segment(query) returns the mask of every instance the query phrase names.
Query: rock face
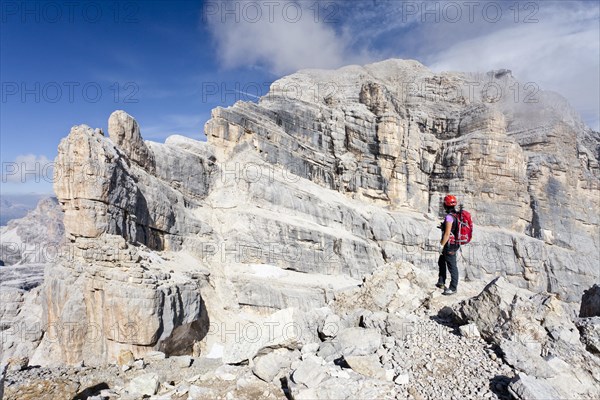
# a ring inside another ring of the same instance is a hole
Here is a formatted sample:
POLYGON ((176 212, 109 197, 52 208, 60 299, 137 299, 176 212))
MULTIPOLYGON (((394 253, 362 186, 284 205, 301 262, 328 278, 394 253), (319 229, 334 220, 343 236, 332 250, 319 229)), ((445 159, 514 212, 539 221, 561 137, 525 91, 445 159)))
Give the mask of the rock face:
POLYGON ((176 261, 172 264, 150 253, 128 245, 122 237, 108 235, 94 241, 78 240, 72 245, 69 254, 74 256, 71 261, 46 267, 43 290, 45 302, 44 316, 46 324, 54 329, 51 336, 45 335, 33 358, 38 365, 55 364, 84 362, 90 365, 105 363, 116 359, 121 350, 132 350, 137 356, 156 348, 165 350, 174 355, 187 352, 196 340, 200 340, 208 328, 206 309, 200 293, 201 281, 189 271, 166 272, 176 269, 176 261))
POLYGON ((182 244, 203 256, 222 257, 228 251, 218 247, 226 241, 253 244, 259 259, 306 272, 323 272, 322 262, 333 258, 339 273, 360 277, 387 261, 402 258, 424 266, 432 260, 419 260, 437 234, 423 213, 439 214, 440 198, 447 192, 457 193, 479 226, 475 241, 465 256, 475 275, 506 273, 515 282, 536 290, 547 290, 578 299, 582 289, 573 290, 572 279, 587 288, 598 276, 598 217, 594 211, 597 207, 599 134, 587 129, 558 95, 537 91, 534 101, 516 100, 509 87, 523 87, 508 72, 481 74, 435 74, 416 62, 392 60, 363 67, 352 66, 335 71, 302 71, 274 82, 270 93, 257 104, 240 102, 228 109, 217 108, 206 126, 207 144, 178 137, 169 138, 164 145, 142 141, 135 121, 120 110, 112 114, 109 123, 110 142, 87 127, 76 127, 61 144, 57 163, 64 179, 57 179, 56 192, 65 208, 68 231, 75 236, 96 237, 103 233, 117 234, 155 249, 176 249, 182 244), (303 256, 286 258, 281 249, 265 251, 274 236, 303 256), (218 221, 237 221, 213 233, 218 221), (489 98, 490 86, 498 89, 505 95, 489 98), (412 255, 407 251, 409 245, 418 250, 412 255), (283 220, 276 215, 295 216, 283 220), (418 212, 412 216, 405 208, 418 212))
POLYGON ((151 172, 155 172, 155 160, 153 155, 143 140, 141 135, 139 126, 133 117, 121 110, 117 110, 111 114, 108 121, 108 130, 111 141, 132 161, 151 172))
MULTIPOLYGON (((182 355, 202 340, 202 351, 221 353, 228 362, 246 362, 264 347, 297 351, 301 341, 295 336, 238 347, 225 335, 208 339, 209 328, 232 329, 224 322, 242 325, 296 322, 297 317, 325 339, 337 333, 324 322, 302 317, 302 312, 325 306, 332 298, 380 268, 401 265, 395 277, 363 288, 365 297, 380 312, 417 308, 425 295, 417 290, 420 270, 436 268, 440 200, 448 192, 455 193, 472 213, 476 224, 476 240, 464 249, 460 275, 470 280, 489 280, 501 274, 518 287, 555 293, 560 299, 578 303, 583 289, 598 281, 598 232, 599 134, 585 127, 561 97, 548 92, 535 92, 537 102, 518 101, 510 88, 524 88, 507 71, 484 74, 434 73, 414 61, 391 60, 363 67, 352 66, 333 71, 302 71, 276 81, 258 104, 239 102, 227 109, 216 108, 205 127, 208 143, 172 135, 164 144, 143 141, 136 121, 121 110, 109 116, 109 138, 85 125, 75 126, 60 143, 55 169, 55 193, 63 209, 67 240, 64 257, 46 269, 43 292, 45 324, 71 333, 50 341, 45 335, 32 361, 103 363, 116 358, 121 350, 130 350, 136 357, 153 350, 182 355), (491 97, 488 87, 499 88, 504 96, 491 97)), ((365 322, 372 330, 386 323, 378 315, 369 315, 365 322)), ((340 350, 332 344, 321 348, 324 359, 340 350)), ((368 397, 368 388, 362 387, 349 395, 368 397)), ((491 326, 478 326, 483 336, 493 334, 491 326)), ((316 395, 315 388, 305 387, 307 396, 316 395)), ((559 329, 557 335, 572 335, 559 329)))
POLYGON ((31 264, 7 267, 1 267, 0 276, 0 364, 7 362, 10 358, 27 357, 31 356, 39 345, 45 330, 42 317, 43 311, 43 302, 40 295, 42 290, 40 286, 43 281, 45 264, 31 264))
MULTIPOLYGON (((336 71, 302 71, 273 83, 269 94, 257 104, 239 103, 229 109, 216 109, 206 127, 208 140, 220 154, 253 150, 266 162, 288 172, 363 203, 385 206, 366 218, 373 233, 359 231, 349 222, 351 234, 367 239, 365 258, 343 259, 341 265, 357 265, 361 272, 386 261, 402 258, 423 265, 431 260, 415 260, 406 252, 409 245, 417 247, 419 256, 428 247, 425 238, 436 237, 427 221, 402 222, 405 213, 393 212, 407 207, 421 213, 439 213, 441 198, 448 192, 457 193, 467 208, 471 210, 478 227, 477 240, 465 256, 476 278, 501 272, 511 276, 514 282, 534 290, 549 290, 569 297, 573 276, 585 288, 598 279, 597 216, 592 210, 598 206, 598 134, 586 128, 572 113, 564 101, 552 93, 538 92, 531 102, 509 95, 511 85, 524 87, 507 72, 482 74, 434 74, 416 62, 391 60, 363 67, 350 66, 336 71), (505 95, 489 99, 489 87, 494 87, 505 95), (382 254, 370 253, 371 242, 376 242, 382 254), (479 226, 504 228, 502 231, 480 229, 479 226), (576 199, 565 194, 577 191, 576 199)), ((271 204, 287 201, 267 192, 263 192, 271 204)), ((347 240, 341 238, 340 252, 344 257, 347 240)), ((582 287, 571 300, 577 301, 582 287)), ((289 212, 299 212, 296 205, 289 212)), ((331 227, 335 220, 325 222, 331 227)))
POLYGON ((22 218, 10 221, 7 226, 0 227, 0 262, 5 265, 26 264, 38 264, 52 262, 58 258, 59 247, 64 237, 63 212, 56 198, 45 198, 40 200, 36 208, 22 218))
MULTIPOLYGON (((68 234, 76 237, 95 238, 104 233, 122 236, 131 242, 144 244, 153 249, 170 249, 174 244, 168 242, 176 235, 201 233, 201 226, 193 225, 192 219, 176 213, 192 213, 183 206, 185 193, 193 197, 206 195, 206 182, 203 171, 203 159, 191 152, 184 152, 181 159, 176 160, 177 149, 170 146, 161 155, 161 166, 154 176, 135 163, 131 163, 128 157, 103 136, 101 131, 81 126, 74 128, 69 136, 60 143, 55 172, 55 191, 65 211, 65 226, 68 234), (183 193, 174 188, 185 184, 183 193)), ((127 130, 130 119, 125 119, 123 130, 127 130)), ((112 130, 117 130, 114 119, 112 130)))

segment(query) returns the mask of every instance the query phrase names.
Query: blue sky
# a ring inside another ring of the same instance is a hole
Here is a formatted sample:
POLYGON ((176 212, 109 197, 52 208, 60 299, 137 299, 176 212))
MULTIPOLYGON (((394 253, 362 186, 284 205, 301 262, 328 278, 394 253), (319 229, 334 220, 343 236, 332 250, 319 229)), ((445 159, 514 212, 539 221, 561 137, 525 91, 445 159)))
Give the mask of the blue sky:
POLYGON ((203 140, 203 126, 214 107, 254 98, 240 93, 265 94, 271 81, 302 68, 335 68, 349 64, 364 64, 392 57, 417 59, 434 70, 484 71, 508 67, 521 82, 535 81, 541 89, 554 90, 564 95, 594 129, 598 130, 600 35, 599 1, 540 2, 444 1, 423 2, 368 0, 336 1, 241 1, 39 1, 0 1, 0 159, 2 163, 2 193, 51 192, 49 168, 60 140, 68 134, 71 126, 83 123, 106 130, 108 116, 116 109, 124 109, 139 121, 144 139, 160 141, 175 133, 203 140))

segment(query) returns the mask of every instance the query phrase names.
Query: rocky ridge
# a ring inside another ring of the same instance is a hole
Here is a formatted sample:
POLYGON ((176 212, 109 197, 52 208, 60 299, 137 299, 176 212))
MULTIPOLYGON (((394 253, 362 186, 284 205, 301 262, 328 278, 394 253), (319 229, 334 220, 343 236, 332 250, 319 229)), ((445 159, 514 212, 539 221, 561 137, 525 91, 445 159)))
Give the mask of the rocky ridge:
MULTIPOLYGON (((599 134, 588 129, 559 96, 539 91, 536 102, 520 102, 507 95, 496 98, 471 88, 497 85, 505 94, 518 83, 507 70, 485 74, 433 73, 414 61, 391 60, 363 67, 351 66, 335 71, 303 71, 275 82, 258 104, 237 102, 233 107, 215 109, 205 128, 208 144, 173 135, 163 144, 144 141, 136 120, 121 110, 110 115, 107 138, 101 130, 77 125, 60 144, 55 171, 55 192, 62 208, 67 241, 57 262, 46 267, 43 287, 26 297, 40 306, 25 328, 37 339, 26 350, 12 353, 9 388, 23 394, 28 381, 37 386, 37 368, 21 370, 25 365, 55 366, 42 374, 55 374, 59 365, 84 365, 77 378, 64 383, 74 398, 93 386, 87 379, 128 351, 134 363, 160 350, 169 358, 192 354, 199 365, 216 358, 231 382, 257 379, 295 398, 356 398, 507 397, 528 398, 532 392, 552 395, 564 393, 559 379, 574 379, 563 368, 565 361, 578 367, 576 391, 585 399, 597 395, 597 323, 593 316, 577 319, 574 310, 584 290, 598 281, 598 232, 599 134), (465 248, 460 262, 465 303, 444 310, 438 293, 429 289, 435 278, 440 198, 447 192, 457 193, 477 222, 476 240, 465 248), (463 371, 471 384, 435 380, 445 370, 463 371), (534 341, 519 331, 523 320, 536 320, 534 341), (401 334, 405 328, 435 332, 422 335, 401 334), (506 310, 499 315, 485 310, 492 304, 506 310), (501 275, 480 293, 483 284, 501 275)), ((188 388, 200 381, 170 378, 151 370, 145 381, 165 398, 192 398, 188 388)), ((95 393, 102 398, 134 396, 131 371, 121 383, 101 375, 111 392, 95 393)), ((232 386, 217 384, 217 396, 233 397, 232 386)))
POLYGON ((43 264, 56 261, 59 255, 59 248, 64 237, 63 214, 62 210, 55 198, 48 197, 40 200, 36 208, 30 211, 22 218, 12 220, 5 226, 0 227, 0 265, 29 264, 43 264))
MULTIPOLYGON (((366 279, 362 286, 341 292, 329 305, 304 314, 293 309, 280 310, 301 329, 282 334, 276 333, 249 350, 247 345, 256 343, 255 335, 240 336, 241 344, 229 355, 201 354, 167 357, 164 353, 155 351, 138 358, 130 350, 122 350, 110 365, 99 367, 84 366, 48 368, 27 368, 16 360, 10 365, 6 383, 6 399, 84 398, 97 399, 135 399, 145 396, 152 399, 247 399, 260 398, 329 399, 379 398, 384 399, 426 399, 435 398, 464 399, 595 399, 600 392, 600 357, 585 349, 575 325, 564 314, 571 307, 550 294, 537 294, 515 287, 502 278, 496 279, 474 296, 481 288, 475 283, 466 283, 459 298, 446 298, 437 291, 419 288, 419 281, 434 278, 408 264, 383 266, 366 279), (413 292, 400 291, 397 287, 380 285, 382 281, 394 282, 400 287, 412 286, 413 292)), ((598 328, 598 317, 587 317, 586 321, 598 328)))
POLYGON ((30 211, 36 207, 36 206, 42 198, 49 197, 40 194, 10 195, 3 192, 0 196, 0 227, 6 226, 11 220, 23 218, 30 211))
POLYGON ((38 206, 22 218, 11 220, 7 226, 0 227, 0 267, 0 328, 1 342, 0 365, 12 357, 29 357, 39 345, 44 332, 42 318, 43 310, 41 294, 45 268, 51 263, 56 262, 61 255, 61 247, 64 243, 63 213, 55 198, 46 198, 39 201, 38 206))

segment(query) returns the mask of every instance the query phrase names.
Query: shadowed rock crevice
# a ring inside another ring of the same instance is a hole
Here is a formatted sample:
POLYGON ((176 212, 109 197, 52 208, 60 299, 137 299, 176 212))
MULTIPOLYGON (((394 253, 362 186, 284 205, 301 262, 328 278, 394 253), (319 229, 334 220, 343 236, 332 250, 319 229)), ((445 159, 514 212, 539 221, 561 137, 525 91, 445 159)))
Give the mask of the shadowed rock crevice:
POLYGON ((529 234, 534 238, 538 239, 542 239, 540 222, 539 217, 538 211, 537 200, 532 197, 530 201, 530 204, 532 212, 532 216, 531 223, 529 229, 529 234))
POLYGON ((98 396, 102 390, 109 389, 108 383, 102 382, 89 387, 82 391, 72 398, 72 400, 85 400, 92 396, 98 396))
POLYGON ((584 291, 579 312, 579 318, 596 317, 600 317, 600 285, 595 283, 592 287, 584 291))
POLYGON ((513 398, 510 393, 508 389, 509 385, 513 379, 509 377, 501 375, 497 375, 490 382, 489 389, 501 400, 512 400, 513 398))

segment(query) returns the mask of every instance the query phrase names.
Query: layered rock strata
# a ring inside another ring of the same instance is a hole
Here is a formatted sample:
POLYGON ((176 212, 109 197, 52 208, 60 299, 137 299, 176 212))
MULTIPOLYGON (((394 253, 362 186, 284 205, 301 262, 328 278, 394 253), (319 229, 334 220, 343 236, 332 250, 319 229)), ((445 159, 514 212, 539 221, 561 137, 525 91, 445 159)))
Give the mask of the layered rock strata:
POLYGON ((278 80, 257 104, 240 102, 231 107, 215 109, 205 128, 208 143, 171 135, 164 144, 143 141, 138 123, 121 110, 109 117, 109 137, 84 125, 76 126, 60 144, 55 173, 55 192, 65 212, 65 227, 72 256, 46 271, 45 317, 48 324, 82 322, 87 326, 101 326, 102 337, 84 346, 86 334, 75 335, 75 344, 57 341, 40 345, 40 354, 71 363, 81 360, 100 362, 115 356, 124 346, 141 353, 158 348, 170 349, 175 338, 186 337, 186 344, 204 340, 211 317, 220 322, 244 309, 261 316, 290 306, 311 308, 325 305, 333 294, 391 261, 407 261, 424 270, 436 268, 441 197, 454 192, 473 215, 477 228, 474 242, 464 249, 460 263, 463 278, 487 280, 502 274, 512 283, 530 290, 551 292, 568 301, 579 301, 583 289, 598 281, 598 240, 599 134, 586 127, 561 97, 517 82, 508 71, 494 71, 487 74, 434 73, 414 61, 391 60, 363 67, 351 66, 334 71, 305 70, 278 80), (136 326, 139 334, 134 339, 120 334, 124 326, 136 326))

